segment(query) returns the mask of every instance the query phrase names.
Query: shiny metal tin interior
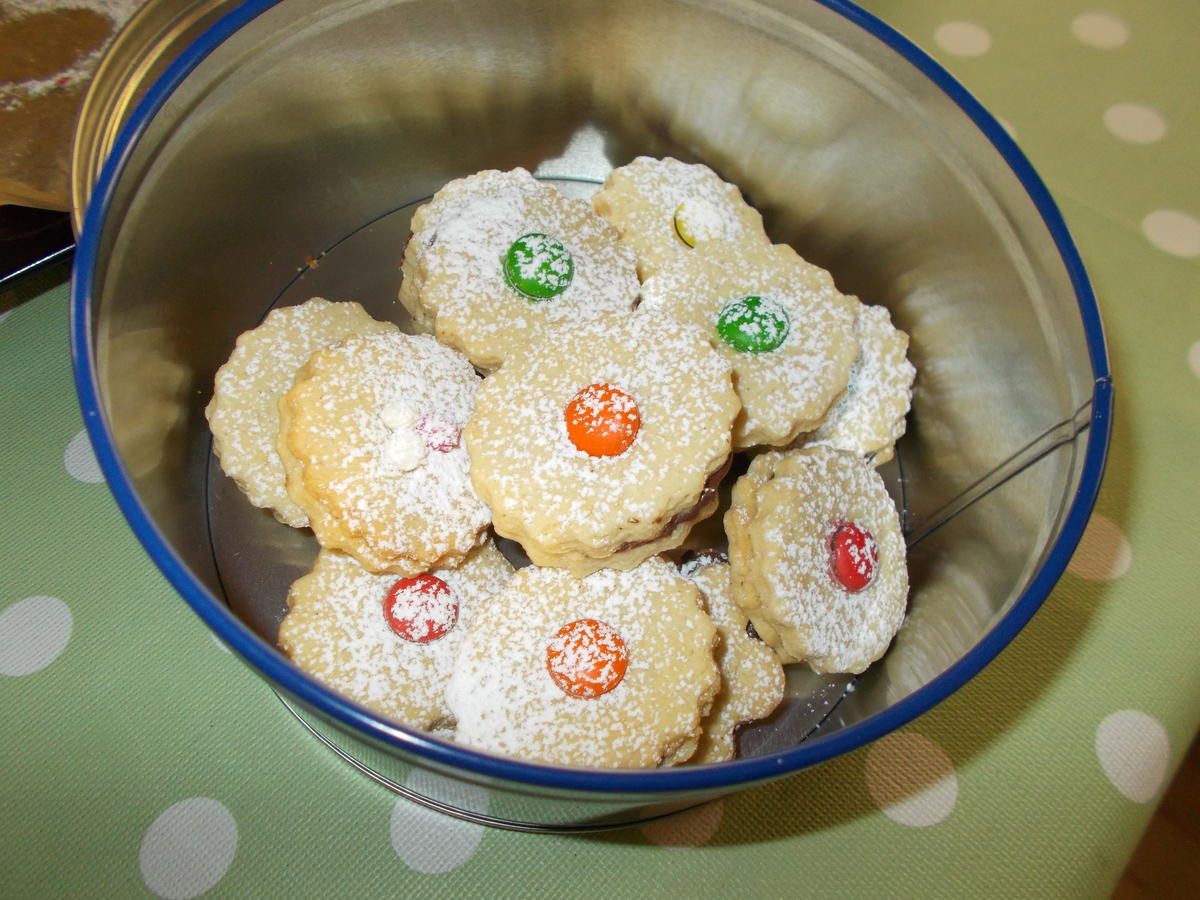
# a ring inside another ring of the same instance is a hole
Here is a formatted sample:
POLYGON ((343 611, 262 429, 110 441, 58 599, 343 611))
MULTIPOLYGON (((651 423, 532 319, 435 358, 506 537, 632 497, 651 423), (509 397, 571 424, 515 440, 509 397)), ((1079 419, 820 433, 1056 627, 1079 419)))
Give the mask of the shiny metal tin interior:
POLYGON ((92 77, 78 114, 72 139, 70 182, 72 223, 77 234, 81 229, 86 205, 105 161, 113 147, 120 129, 133 107, 168 64, 233 6, 228 0, 146 0, 114 38, 92 77))
POLYGON ((945 74, 901 37, 847 3, 749 0, 516 0, 502 4, 457 0, 251 1, 206 31, 148 92, 117 141, 85 220, 75 282, 73 337, 81 399, 98 456, 121 506, 157 563, 201 616, 357 765, 398 786, 427 771, 489 789, 486 813, 452 790, 450 801, 412 792, 459 814, 517 827, 599 827, 642 819, 821 761, 888 732, 933 705, 985 665, 1031 616, 1061 572, 1091 509, 1108 439, 1111 387, 1098 315, 1081 266, 1052 202, 1007 135, 945 74), (285 589, 315 552, 311 536, 285 528, 243 502, 212 463, 204 416, 213 374, 241 331, 254 326, 272 305, 319 296, 360 301, 378 316, 398 318, 399 251, 411 209, 449 179, 484 168, 526 167, 585 195, 609 168, 643 153, 703 161, 740 186, 764 215, 771 236, 832 271, 840 289, 885 306, 912 338, 911 355, 919 371, 909 429, 890 475, 909 535, 912 590, 909 618, 888 655, 853 686, 794 674, 787 709, 746 737, 743 758, 733 764, 641 772, 597 772, 514 762, 407 732, 331 693, 292 667, 272 646, 285 589))

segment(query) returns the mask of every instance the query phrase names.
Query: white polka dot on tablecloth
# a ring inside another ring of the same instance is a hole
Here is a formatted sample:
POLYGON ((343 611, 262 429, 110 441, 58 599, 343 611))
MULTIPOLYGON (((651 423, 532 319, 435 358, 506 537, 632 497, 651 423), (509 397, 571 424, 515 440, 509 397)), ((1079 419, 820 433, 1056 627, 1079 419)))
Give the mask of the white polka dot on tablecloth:
POLYGON ((958 56, 977 57, 986 53, 991 47, 991 36, 985 28, 975 23, 963 21, 951 21, 938 26, 934 33, 934 40, 944 51, 958 56))
POLYGON ((197 897, 212 888, 224 877, 232 863, 237 848, 238 830, 234 818, 223 804, 210 798, 194 797, 177 802, 162 812, 145 832, 139 851, 139 868, 146 887, 156 895, 174 900, 197 897))
MULTIPOLYGON (((483 836, 484 826, 456 818, 423 806, 401 796, 396 802, 390 816, 390 841, 397 856, 407 867, 424 874, 442 874, 460 867, 473 856, 483 836)), ((457 808, 485 814, 488 808, 488 792, 483 788, 454 780, 420 769, 414 769, 404 785, 419 794, 457 808)))
POLYGON ((889 819, 899 824, 911 827, 928 827, 938 824, 948 817, 956 805, 958 790, 957 778, 952 761, 939 744, 921 735, 911 732, 898 732, 885 736, 871 745, 866 757, 865 776, 869 793, 873 801, 889 819))
POLYGON ((69 642, 73 625, 71 612, 62 600, 49 596, 31 596, 18 601, 0 611, 0 675, 17 677, 31 674, 44 668, 56 660, 69 642))
POLYGON ((482 815, 489 814, 489 792, 484 788, 438 774, 424 769, 414 768, 406 780, 405 786, 414 792, 443 804, 482 815))
POLYGON ((1117 138, 1132 143, 1145 144, 1157 142, 1163 138, 1167 131, 1167 123, 1158 111, 1146 105, 1130 102, 1121 102, 1109 106, 1103 114, 1103 122, 1106 129, 1117 138))
POLYGON ((1104 774, 1122 795, 1136 803, 1146 803, 1155 797, 1164 782, 1169 759, 1169 740, 1164 727, 1153 717, 1139 710, 1127 709, 1109 714, 1096 729, 1095 750, 1104 774))
POLYGON ((1160 209, 1150 213, 1142 220, 1142 233, 1157 248, 1172 255, 1189 258, 1200 256, 1200 221, 1195 216, 1183 211, 1171 209, 1160 209))
POLYGON ((81 482, 88 483, 99 483, 103 481, 103 475, 95 456, 89 439, 85 430, 80 430, 69 442, 64 452, 63 461, 66 470, 71 477, 81 482))
POLYGON ((723 818, 724 806, 723 801, 715 800, 684 812, 662 818, 641 826, 642 834, 653 844, 669 849, 690 849, 702 846, 715 835, 723 818))
POLYGON ((1129 28, 1122 20, 1108 13, 1094 11, 1081 14, 1072 21, 1070 27, 1071 33, 1081 42, 1089 46, 1100 49, 1114 49, 1126 43, 1129 37, 1129 28))
POLYGON ((1191 345, 1188 354, 1188 363, 1193 373, 1196 377, 1200 378, 1200 340, 1191 345))
POLYGON ((1108 517, 1095 512, 1088 523, 1074 554, 1067 567, 1069 571, 1078 576, 1091 581, 1108 581, 1120 577, 1131 567, 1133 556, 1132 547, 1120 527, 1108 517))

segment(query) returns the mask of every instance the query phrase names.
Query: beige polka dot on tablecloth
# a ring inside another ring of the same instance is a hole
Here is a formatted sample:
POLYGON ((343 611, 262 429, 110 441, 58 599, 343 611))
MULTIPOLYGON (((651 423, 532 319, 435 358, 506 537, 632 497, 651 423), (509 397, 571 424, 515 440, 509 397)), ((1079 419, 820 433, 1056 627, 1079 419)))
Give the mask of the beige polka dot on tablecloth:
POLYGON ((641 831, 648 841, 658 846, 669 849, 692 849, 706 844, 716 833, 723 818, 724 806, 722 800, 715 800, 692 809, 651 822, 641 826, 641 831))
POLYGON ((1100 513, 1094 513, 1068 566, 1068 571, 1082 578, 1092 581, 1107 581, 1120 577, 1129 569, 1133 560, 1133 550, 1122 529, 1112 520, 1100 513))
POLYGON ((1185 211, 1173 209, 1158 209, 1147 214, 1142 221, 1142 232, 1152 245, 1169 254, 1187 258, 1200 257, 1200 219, 1185 211))
POLYGON ((1098 49, 1112 49, 1122 46, 1128 41, 1130 33, 1129 28, 1123 21, 1114 15, 1105 12, 1094 11, 1082 13, 1073 19, 1070 26, 1071 33, 1082 43, 1098 49))
POLYGON ((1167 123, 1161 113, 1146 105, 1133 102, 1118 102, 1108 107, 1103 114, 1103 122, 1106 129, 1117 138, 1131 143, 1142 144, 1154 143, 1162 139, 1167 133, 1167 123))
POLYGON ((951 21, 938 26, 934 34, 934 40, 941 49, 956 56, 977 57, 986 53, 991 48, 991 36, 983 26, 972 22, 960 21, 951 21))
POLYGON ((868 749, 865 770, 866 783, 872 800, 890 820, 911 827, 928 827, 940 823, 950 815, 956 805, 958 792, 957 778, 952 761, 939 744, 919 734, 911 732, 896 732, 879 739, 868 749))

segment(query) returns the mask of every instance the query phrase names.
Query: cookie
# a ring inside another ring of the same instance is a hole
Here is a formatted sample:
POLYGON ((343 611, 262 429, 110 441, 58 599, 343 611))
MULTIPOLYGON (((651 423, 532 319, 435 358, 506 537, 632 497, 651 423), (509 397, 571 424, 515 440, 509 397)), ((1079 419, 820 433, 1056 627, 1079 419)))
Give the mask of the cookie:
POLYGON ((519 570, 504 589, 476 606, 471 628, 461 644, 446 696, 457 722, 456 741, 484 750, 563 765, 606 767, 648 767, 691 754, 701 734, 700 723, 721 683, 712 655, 717 631, 700 606, 699 591, 667 562, 653 558, 628 571, 604 570, 580 579, 563 570, 531 567, 519 570))
POLYGON ((489 595, 501 589, 512 575, 512 567, 490 541, 477 548, 456 569, 438 569, 409 578, 366 572, 351 556, 322 549, 311 572, 294 582, 288 594, 289 611, 280 626, 277 643, 300 668, 357 703, 405 725, 425 730, 453 725, 445 694, 456 652, 469 626, 471 611, 489 595))
POLYGON ((482 541, 490 517, 486 506, 473 490, 468 472, 470 463, 459 432, 471 413, 479 378, 466 359, 430 336, 395 332, 351 336, 335 347, 315 353, 298 374, 296 383, 280 400, 279 454, 284 463, 289 497, 306 512, 320 545, 348 553, 369 571, 414 575, 434 567, 454 565, 482 541))
POLYGON ((859 353, 851 369, 848 386, 842 398, 831 408, 818 428, 798 441, 799 446, 823 445, 870 458, 876 466, 893 458, 895 442, 904 434, 907 414, 910 409, 915 368, 907 358, 908 335, 893 326, 887 308, 860 303, 855 324, 859 353))
POLYGON ((471 476, 478 492, 491 509, 496 533, 518 541, 536 565, 564 567, 581 576, 605 567, 626 569, 681 543, 694 523, 716 510, 716 486, 730 458, 730 429, 739 409, 729 366, 701 335, 660 314, 617 314, 547 331, 538 347, 516 356, 484 380, 464 434, 471 459, 471 476))
POLYGON ((447 344, 463 352, 482 371, 494 370, 515 350, 533 341, 544 326, 582 321, 606 312, 631 310, 637 300, 638 286, 634 254, 618 242, 616 230, 581 200, 570 198, 520 168, 505 172, 490 170, 450 182, 414 214, 411 237, 405 250, 400 300, 418 329, 434 333, 447 344))
POLYGON ((644 283, 641 309, 659 311, 698 328, 733 367, 738 393, 744 408, 734 428, 734 449, 787 445, 801 432, 814 429, 846 389, 858 347, 852 332, 858 300, 838 292, 829 273, 809 263, 788 246, 720 241, 698 246, 692 253, 669 262, 644 283))
POLYGON ((732 506, 725 516, 735 600, 743 607, 760 637, 775 649, 783 663, 805 662, 817 673, 859 673, 884 653, 904 618, 908 588, 905 548, 897 512, 878 472, 860 457, 823 447, 760 454, 734 486, 732 506))
POLYGON ((769 243, 759 213, 745 201, 736 186, 722 180, 713 170, 701 164, 687 164, 673 158, 656 159, 642 156, 611 172, 592 200, 593 209, 616 226, 622 241, 636 253, 639 278, 646 280, 669 262, 687 257, 693 248, 709 241, 724 240, 769 243))
POLYGON ((727 761, 735 757, 734 733, 740 725, 769 716, 782 701, 785 681, 782 665, 774 651, 757 637, 748 632, 749 617, 733 599, 730 567, 720 554, 703 553, 681 566, 681 574, 698 586, 704 598, 706 608, 719 634, 715 658, 722 677, 722 685, 709 713, 702 722, 703 736, 695 753, 690 759, 691 764, 727 761))
POLYGON ((398 332, 396 325, 375 320, 357 303, 312 298, 303 304, 272 310, 258 327, 240 334, 230 358, 216 373, 213 396, 205 411, 213 436, 213 450, 226 474, 234 480, 253 505, 270 509, 279 521, 298 528, 308 524, 307 514, 286 493, 284 468, 275 447, 279 428, 278 401, 292 385, 296 373, 315 351, 333 346, 352 333, 398 332))

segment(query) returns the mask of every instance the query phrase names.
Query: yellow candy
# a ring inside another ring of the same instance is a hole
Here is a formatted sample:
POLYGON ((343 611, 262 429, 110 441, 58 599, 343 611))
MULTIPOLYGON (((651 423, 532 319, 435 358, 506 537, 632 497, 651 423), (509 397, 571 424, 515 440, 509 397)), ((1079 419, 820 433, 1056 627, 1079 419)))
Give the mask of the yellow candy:
POLYGON ((680 240, 689 247, 694 247, 699 242, 724 238, 727 231, 726 222, 719 208, 707 200, 699 198, 689 198, 678 205, 674 214, 674 225, 676 233, 680 240))

